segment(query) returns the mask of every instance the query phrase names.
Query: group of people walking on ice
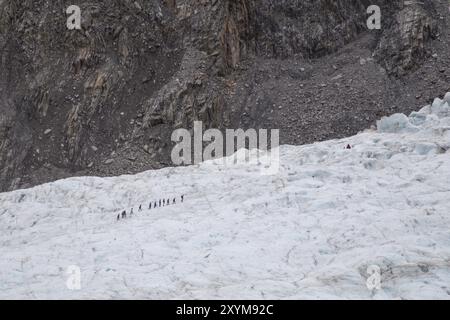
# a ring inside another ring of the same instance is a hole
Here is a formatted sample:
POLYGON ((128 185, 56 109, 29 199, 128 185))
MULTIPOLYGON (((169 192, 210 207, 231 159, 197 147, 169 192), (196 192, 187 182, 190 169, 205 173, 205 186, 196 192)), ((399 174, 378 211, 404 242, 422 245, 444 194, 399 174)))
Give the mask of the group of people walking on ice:
MULTIPOLYGON (((148 210, 151 210, 153 206, 154 209, 158 207, 172 205, 176 204, 176 198, 170 199, 171 198, 167 199, 159 199, 159 201, 150 201, 148 208, 148 210)), ((128 217, 129 217, 133 216, 134 212, 134 208, 131 208, 130 212, 126 213, 128 212, 125 210, 118 214, 117 217, 117 222, 121 219, 126 219, 128 215, 128 217)), ((141 203, 138 208, 138 212, 144 211, 141 203)), ((181 195, 181 202, 184 202, 184 195, 181 195)))

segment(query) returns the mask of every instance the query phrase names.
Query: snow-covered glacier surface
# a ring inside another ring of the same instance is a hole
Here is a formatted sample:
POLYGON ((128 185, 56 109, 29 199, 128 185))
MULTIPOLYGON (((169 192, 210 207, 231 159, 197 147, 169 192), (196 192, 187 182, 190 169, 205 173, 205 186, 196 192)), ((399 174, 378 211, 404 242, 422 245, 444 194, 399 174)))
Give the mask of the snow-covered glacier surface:
POLYGON ((410 116, 397 114, 379 121, 377 130, 369 130, 349 138, 299 146, 280 146, 280 171, 273 175, 261 175, 257 165, 244 164, 226 168, 213 162, 182 168, 171 168, 134 175, 109 178, 84 177, 67 179, 29 189, 0 194, 0 298, 51 298, 76 299, 81 298, 220 299, 313 299, 317 298, 372 299, 450 298, 450 94, 410 116), (67 267, 77 265, 81 271, 81 290, 70 290, 67 286, 67 267), (147 211, 148 201, 177 197, 177 204, 147 211), (380 290, 370 286, 369 266, 378 266, 381 271, 380 290), (136 213, 131 219, 116 221, 117 213, 133 206, 136 213), (137 207, 141 202, 146 210, 137 214, 137 207), (180 203, 180 194, 185 194, 185 201, 180 203))

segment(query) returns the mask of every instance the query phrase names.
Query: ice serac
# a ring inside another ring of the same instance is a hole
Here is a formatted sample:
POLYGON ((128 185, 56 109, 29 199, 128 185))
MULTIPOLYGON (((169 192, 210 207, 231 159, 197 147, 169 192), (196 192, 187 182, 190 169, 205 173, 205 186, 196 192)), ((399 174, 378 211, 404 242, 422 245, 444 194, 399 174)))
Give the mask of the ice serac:
POLYGON ((280 147, 280 170, 274 175, 262 175, 259 164, 222 165, 220 161, 210 161, 194 166, 148 171, 140 174, 106 178, 84 177, 66 179, 28 189, 0 194, 0 298, 43 298, 258 299, 340 298, 361 299, 448 299, 450 295, 450 241, 448 235, 450 220, 450 118, 447 95, 409 116, 397 114, 380 120, 378 127, 348 138, 305 145, 280 147), (69 266, 78 266, 81 272, 81 291, 72 291, 66 286, 69 266), (177 204, 137 212, 140 203, 147 209, 149 201, 157 201, 162 198, 177 198, 177 204), (374 289, 370 270, 381 270, 379 290, 374 289), (117 213, 133 208, 135 213, 132 218, 116 221, 117 213))

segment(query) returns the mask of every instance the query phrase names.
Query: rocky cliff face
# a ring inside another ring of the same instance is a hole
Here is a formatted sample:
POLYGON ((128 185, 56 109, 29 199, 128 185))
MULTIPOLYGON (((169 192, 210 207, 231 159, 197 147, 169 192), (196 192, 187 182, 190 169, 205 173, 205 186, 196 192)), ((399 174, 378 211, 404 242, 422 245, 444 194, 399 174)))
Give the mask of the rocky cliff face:
POLYGON ((405 5, 403 1, 333 0, 151 0, 77 1, 82 10, 82 30, 66 29, 66 8, 73 3, 69 1, 0 0, 0 192, 73 175, 112 175, 135 172, 168 165, 171 146, 170 136, 175 127, 191 128, 194 120, 202 120, 207 127, 252 127, 281 128, 281 143, 297 144, 351 134, 370 125, 379 116, 414 107, 449 89, 449 48, 448 3, 444 1, 426 1, 405 5), (368 31, 366 8, 375 2, 382 8, 382 30, 368 31), (409 101, 398 101, 398 96, 408 97, 409 101))

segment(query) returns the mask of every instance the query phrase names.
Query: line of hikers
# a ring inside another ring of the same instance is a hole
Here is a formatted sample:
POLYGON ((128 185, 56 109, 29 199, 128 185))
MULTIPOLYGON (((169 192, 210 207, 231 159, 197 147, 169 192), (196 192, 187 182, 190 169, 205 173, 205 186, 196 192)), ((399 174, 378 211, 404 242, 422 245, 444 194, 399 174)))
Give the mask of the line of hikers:
MULTIPOLYGON (((153 208, 155 208, 172 204, 172 205, 176 204, 176 198, 171 199, 173 200, 167 199, 159 199, 159 201, 150 202, 147 210, 151 210, 153 205, 153 208)), ((127 218, 127 213, 125 209, 124 211, 123 211, 117 215, 117 220, 123 219, 127 218)), ((134 214, 133 209, 135 208, 131 208, 129 215, 130 217, 134 214)), ((140 204, 138 210, 140 213, 143 209, 142 204, 140 204)), ((181 202, 184 202, 184 195, 181 195, 181 202)))

